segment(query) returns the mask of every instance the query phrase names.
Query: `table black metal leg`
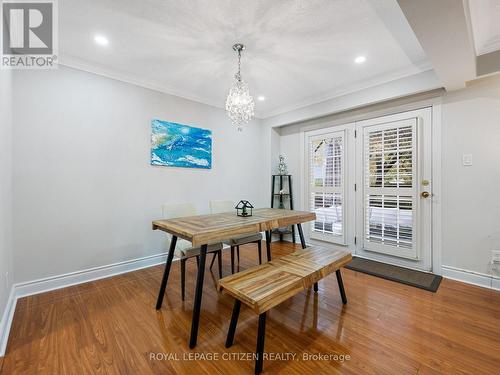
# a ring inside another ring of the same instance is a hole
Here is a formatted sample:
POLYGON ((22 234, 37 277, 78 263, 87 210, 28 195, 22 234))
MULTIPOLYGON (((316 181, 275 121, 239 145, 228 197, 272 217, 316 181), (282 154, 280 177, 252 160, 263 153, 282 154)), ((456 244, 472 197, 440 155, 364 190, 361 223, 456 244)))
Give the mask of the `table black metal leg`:
POLYGON ((271 261, 271 244, 272 238, 271 231, 267 231, 265 232, 266 236, 266 242, 267 260, 270 261, 271 261))
POLYGON ((174 253, 177 240, 177 236, 172 236, 168 253, 166 263, 162 280, 157 300, 156 309, 157 310, 161 309, 162 304, 167 283, 174 253))
POLYGON ((185 258, 180 260, 181 270, 181 298, 183 302, 185 299, 185 277, 186 263, 187 259, 185 258))
POLYGON ((234 341, 234 337, 238 319, 241 305, 241 301, 236 299, 234 304, 230 325, 228 331, 228 333, 225 346, 227 348, 231 347, 234 341))
POLYGON ((293 243, 296 243, 295 232, 295 227, 293 224, 291 227, 292 235, 292 239, 293 243))
POLYGON ((204 277, 205 264, 207 251, 207 245, 202 245, 200 252, 200 258, 197 277, 196 286, 195 297, 193 311, 191 331, 189 347, 192 349, 196 346, 200 315, 202 298, 204 277))
POLYGON ((222 250, 221 250, 217 252, 218 261, 219 275, 219 279, 222 279, 222 250))
POLYGON ((261 373, 263 368, 263 356, 264 348, 265 334, 266 316, 266 312, 259 315, 258 335, 257 338, 256 357, 257 357, 255 365, 255 374, 257 375, 261 373))
POLYGON ((210 267, 210 271, 211 270, 215 261, 216 255, 217 257, 217 252, 214 252, 213 255, 211 262, 209 269, 210 267))
POLYGON ((305 249, 307 245, 306 244, 304 236, 302 227, 300 223, 296 225, 298 230, 301 243, 302 248, 305 249))
POLYGON ((262 247, 261 240, 259 240, 258 242, 257 240, 258 250, 259 264, 262 264, 262 247))
POLYGON ((231 250, 230 248, 231 254, 231 274, 234 274, 234 265, 235 261, 234 256, 235 255, 234 252, 234 246, 231 246, 231 250))

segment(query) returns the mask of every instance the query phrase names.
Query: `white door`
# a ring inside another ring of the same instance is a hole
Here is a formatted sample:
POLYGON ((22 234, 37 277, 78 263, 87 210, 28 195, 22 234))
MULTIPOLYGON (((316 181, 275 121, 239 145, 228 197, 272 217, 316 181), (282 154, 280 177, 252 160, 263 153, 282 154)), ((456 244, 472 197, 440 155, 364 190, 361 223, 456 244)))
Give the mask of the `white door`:
POLYGON ((412 268, 430 271, 432 267, 431 232, 432 225, 431 201, 432 197, 431 164, 431 108, 418 110, 362 121, 356 124, 356 254, 367 258, 412 268))
POLYGON ((345 165, 346 151, 346 126, 310 131, 306 136, 307 158, 307 176, 308 184, 306 198, 309 210, 316 213, 316 220, 310 224, 309 233, 309 238, 344 245, 346 241, 346 169, 345 165))

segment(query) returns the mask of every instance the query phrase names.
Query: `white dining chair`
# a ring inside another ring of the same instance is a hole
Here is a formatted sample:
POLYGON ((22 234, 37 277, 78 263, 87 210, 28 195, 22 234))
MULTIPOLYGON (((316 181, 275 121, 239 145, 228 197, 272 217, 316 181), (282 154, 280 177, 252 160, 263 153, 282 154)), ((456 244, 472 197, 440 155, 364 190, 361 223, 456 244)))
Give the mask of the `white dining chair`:
MULTIPOLYGON (((193 247, 190 241, 178 238, 176 244, 174 255, 180 259, 181 273, 181 294, 183 302, 185 298, 185 277, 186 261, 190 258, 196 257, 197 265, 199 266, 200 247, 193 247)), ((181 204, 166 204, 162 206, 163 218, 168 219, 191 216, 195 216, 197 214, 196 207, 190 203, 185 203, 181 204)), ((208 244, 207 253, 214 253, 214 260, 218 256, 219 279, 222 279, 222 264, 221 251, 223 247, 222 243, 208 244)), ((172 237, 169 233, 167 236, 167 249, 169 248, 172 237)))
MULTIPOLYGON (((239 246, 251 243, 256 243, 258 247, 259 264, 262 264, 262 235, 259 231, 259 233, 246 234, 228 239, 223 241, 223 242, 228 244, 231 248, 231 272, 234 273, 234 253, 236 248, 238 265, 239 267, 240 257, 240 251, 239 246)), ((212 214, 228 212, 233 212, 236 216, 235 206, 235 202, 228 200, 213 200, 209 202, 210 207, 210 211, 212 214)), ((215 253, 211 262, 210 268, 212 268, 215 261, 215 253)))

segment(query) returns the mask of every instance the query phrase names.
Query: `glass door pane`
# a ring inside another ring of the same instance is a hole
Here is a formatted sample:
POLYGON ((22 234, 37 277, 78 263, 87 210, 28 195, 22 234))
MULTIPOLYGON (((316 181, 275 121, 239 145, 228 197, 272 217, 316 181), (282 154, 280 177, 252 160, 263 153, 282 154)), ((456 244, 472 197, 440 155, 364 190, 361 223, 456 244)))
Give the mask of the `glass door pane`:
POLYGON ((344 131, 337 131, 308 137, 308 140, 310 209, 315 212, 317 217, 315 222, 311 223, 311 238, 313 238, 340 243, 344 242, 344 156, 344 131))
POLYGON ((417 258, 415 237, 416 223, 416 208, 417 190, 415 186, 416 176, 416 119, 408 119, 384 124, 364 127, 364 245, 365 249, 382 253, 409 258, 417 258))

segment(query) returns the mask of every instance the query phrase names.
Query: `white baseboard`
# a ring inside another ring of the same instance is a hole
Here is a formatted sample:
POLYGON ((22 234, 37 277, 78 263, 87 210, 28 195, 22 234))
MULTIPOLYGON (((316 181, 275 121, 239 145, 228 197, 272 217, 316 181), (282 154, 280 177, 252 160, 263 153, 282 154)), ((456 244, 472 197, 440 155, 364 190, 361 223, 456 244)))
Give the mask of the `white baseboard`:
POLYGON ((162 253, 112 264, 69 273, 61 275, 15 284, 15 297, 19 298, 79 284, 113 276, 149 267, 166 262, 166 253, 162 253))
POLYGON ((10 330, 13 319, 16 304, 17 300, 15 297, 14 286, 12 286, 9 295, 5 308, 1 317, 0 324, 0 357, 4 356, 8 340, 10 330))
MULTIPOLYGON (((122 274, 165 263, 166 259, 166 253, 162 253, 103 266, 96 267, 84 270, 51 277, 44 278, 32 281, 15 284, 12 287, 6 307, 0 322, 0 356, 4 356, 16 305, 18 299, 24 297, 66 287, 122 274)), ((178 259, 174 258, 174 261, 178 259)))
POLYGON ((449 266, 442 266, 442 275, 443 277, 470 284, 500 291, 500 277, 498 277, 491 275, 449 266))

